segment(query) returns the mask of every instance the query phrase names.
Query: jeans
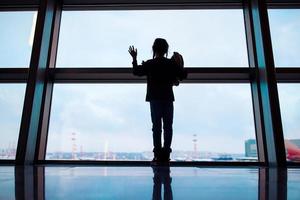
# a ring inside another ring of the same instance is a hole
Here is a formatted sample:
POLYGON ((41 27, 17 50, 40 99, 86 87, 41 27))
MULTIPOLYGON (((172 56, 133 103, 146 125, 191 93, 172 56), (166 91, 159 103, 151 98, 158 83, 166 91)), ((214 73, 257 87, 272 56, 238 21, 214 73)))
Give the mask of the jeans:
POLYGON ((150 101, 151 118, 152 122, 153 139, 154 151, 159 151, 162 147, 161 139, 162 129, 162 123, 163 121, 163 125, 164 135, 163 133, 164 141, 164 148, 166 149, 170 149, 172 140, 173 131, 172 127, 173 121, 173 111, 174 113, 173 101, 150 101))

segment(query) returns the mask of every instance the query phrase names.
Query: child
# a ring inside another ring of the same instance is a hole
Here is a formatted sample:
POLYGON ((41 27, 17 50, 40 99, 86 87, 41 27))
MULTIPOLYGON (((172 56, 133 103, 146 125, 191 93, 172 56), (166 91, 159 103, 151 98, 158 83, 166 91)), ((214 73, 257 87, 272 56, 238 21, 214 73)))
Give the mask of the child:
POLYGON ((171 59, 167 59, 169 45, 165 39, 156 38, 152 47, 153 53, 153 59, 148 60, 140 65, 137 64, 137 50, 131 45, 128 50, 133 59, 133 74, 137 76, 147 76, 147 90, 146 99, 150 104, 151 117, 152 123, 153 140, 154 150, 153 148, 154 156, 152 161, 152 165, 167 163, 169 163, 170 158, 172 137, 173 133, 172 125, 173 123, 173 114, 174 110, 173 103, 174 100, 173 85, 178 86, 180 81, 187 77, 187 73, 183 67, 183 58, 179 53, 175 52, 171 59), (161 142, 162 126, 163 121, 164 139, 163 147, 161 142))

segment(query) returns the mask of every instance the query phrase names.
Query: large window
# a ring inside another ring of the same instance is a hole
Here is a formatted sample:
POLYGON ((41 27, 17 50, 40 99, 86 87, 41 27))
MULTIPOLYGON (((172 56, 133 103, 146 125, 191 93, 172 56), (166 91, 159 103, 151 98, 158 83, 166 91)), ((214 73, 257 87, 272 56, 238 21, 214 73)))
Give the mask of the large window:
MULTIPOLYGON (((145 84, 56 84, 54 89, 47 152, 47 159, 118 160, 152 160, 152 136, 149 106, 145 101, 145 84)), ((246 150, 245 145, 249 139, 255 140, 255 136, 252 107, 250 86, 246 84, 183 84, 174 90, 176 98, 175 103, 174 131, 172 160, 191 161, 209 160, 214 161, 232 161, 257 160, 256 146, 251 150, 246 150), (247 151, 252 151, 252 154, 247 154, 247 151)))
POLYGON ((0 116, 0 138, 1 136, 0 145, 0 159, 15 159, 17 145, 20 125, 25 91, 25 85, 21 84, 0 84, 0 111, 1 109, 0 116))
POLYGON ((144 97, 145 85, 125 85, 121 84, 105 85, 78 84, 66 85, 56 84, 54 90, 47 149, 47 159, 124 159, 136 159, 140 160, 142 151, 151 151, 152 143, 150 121, 147 104, 144 101, 144 97), (119 152, 123 154, 112 154, 112 152, 119 152), (139 152, 141 154, 135 154, 135 152, 139 152))
POLYGON ((272 141, 275 133, 266 134, 265 130, 271 130, 274 124, 280 125, 280 119, 275 117, 271 124, 259 118, 277 116, 281 111, 284 136, 285 147, 279 150, 276 158, 268 156, 269 160, 279 160, 286 153, 288 161, 300 162, 300 150, 297 117, 300 61, 299 57, 300 53, 300 10, 290 1, 284 3, 284 0, 244 4, 243 1, 231 2, 173 1, 163 0, 158 3, 142 2, 144 3, 93 0, 93 3, 81 0, 58 1, 44 1, 20 5, 16 0, 0 2, 0 160, 6 159, 5 163, 12 163, 15 158, 19 132, 22 138, 29 138, 17 148, 27 151, 26 155, 19 154, 17 163, 21 163, 29 157, 50 160, 96 160, 151 160, 153 156, 152 132, 149 103, 145 102, 146 77, 134 77, 132 73, 132 59, 128 52, 128 47, 134 45, 138 50, 138 63, 153 58, 152 46, 155 38, 165 38, 169 44, 169 59, 175 51, 182 54, 190 76, 178 87, 174 87, 175 97, 174 134, 171 157, 172 161, 254 161, 265 162, 266 154, 258 158, 256 135, 264 139, 259 146, 260 153, 273 155, 277 141, 272 141), (24 120, 20 131, 22 112, 37 120, 24 120), (276 70, 272 70, 266 63, 272 63, 272 50, 274 58, 276 70), (279 83, 278 91, 268 92, 265 88, 274 88, 279 83), (30 142, 38 144, 36 153, 30 142), (268 48, 270 34, 273 49, 268 48), (25 88, 27 88, 25 105, 23 107, 25 88), (270 31, 261 27, 270 24, 270 31), (280 98, 280 110, 277 99, 277 92, 280 98), (274 110, 279 113, 270 113, 270 108, 274 110), (31 59, 32 50, 36 59, 31 59), (256 65, 250 68, 249 63, 256 65))
MULTIPOLYGON (((172 10, 106 11, 64 11, 62 15, 57 58, 57 67, 131 67, 131 58, 127 51, 130 44, 138 48, 138 62, 152 58, 152 44, 155 38, 160 37, 166 38, 170 45, 170 57, 173 51, 178 51, 183 54, 186 66, 193 67, 248 67, 248 63, 243 14, 242 10, 172 10)), ((149 106, 145 101, 145 84, 119 84, 75 84, 69 85, 55 84, 51 114, 46 159, 134 160, 152 160, 152 136, 149 106)), ((250 87, 246 84, 230 84, 226 85, 218 84, 185 84, 175 89, 177 93, 175 107, 173 151, 171 159, 187 161, 216 160, 242 161, 257 160, 257 151, 255 142, 251 149, 246 148, 247 142, 255 139, 250 87), (235 120, 239 121, 238 125, 230 124, 235 120), (225 102, 217 100, 225 97, 225 102), (238 110, 236 104, 242 105, 238 110)))
POLYGON ((62 15, 62 19, 57 59, 57 67, 131 67, 131 59, 127 51, 130 45, 135 45, 138 49, 138 60, 140 61, 152 58, 152 52, 151 48, 155 38, 160 37, 166 38, 170 46, 169 57, 175 51, 182 53, 185 59, 186 66, 197 67, 247 67, 248 63, 243 16, 243 10, 151 10, 129 11, 64 11, 62 15))
POLYGON ((174 150, 181 150, 190 151, 191 155, 180 155, 184 158, 190 156, 192 160, 233 160, 237 161, 244 160, 257 160, 257 152, 256 145, 249 150, 246 146, 249 140, 255 140, 255 135, 250 84, 183 84, 175 88, 176 102, 175 101, 174 139, 173 144, 174 150))
MULTIPOLYGON (((33 11, 12 11, 6 12, 0 11, 0 18, 0 68, 25 68, 29 67, 36 22, 36 16, 37 12, 33 11)), ((12 82, 20 82, 17 77, 22 77, 15 74, 10 74, 12 80, 8 80, 7 83, 1 81, 0 88, 0 142, 0 159, 15 159, 21 120, 26 84, 16 84, 12 82)), ((3 69, 4 74, 7 72, 11 72, 10 69, 6 71, 3 69)), ((2 77, 7 78, 0 74, 2 79, 2 77)))
POLYGON ((300 67, 300 36, 299 38, 300 32, 300 9, 269 9, 269 17, 272 40, 274 55, 275 65, 278 67, 300 67))
POLYGON ((36 12, 0 12, 0 46, 0 67, 8 68, 23 67, 29 67, 31 53, 33 42, 35 28, 36 18, 36 12))

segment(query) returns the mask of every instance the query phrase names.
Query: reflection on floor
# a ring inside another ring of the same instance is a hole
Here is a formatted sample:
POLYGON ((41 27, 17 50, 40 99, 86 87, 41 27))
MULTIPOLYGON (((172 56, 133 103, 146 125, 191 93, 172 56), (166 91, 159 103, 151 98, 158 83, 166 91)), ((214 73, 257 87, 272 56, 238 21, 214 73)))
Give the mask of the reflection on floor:
POLYGON ((14 167, 0 166, 0 199, 6 200, 13 199, 23 199, 27 200, 40 199, 106 199, 142 199, 140 200, 149 199, 183 199, 187 200, 194 199, 225 199, 232 200, 236 199, 241 200, 253 199, 266 200, 300 200, 300 169, 286 169, 250 168, 207 168, 185 167, 157 167, 153 168, 149 167, 58 167, 51 166, 43 167, 14 167))

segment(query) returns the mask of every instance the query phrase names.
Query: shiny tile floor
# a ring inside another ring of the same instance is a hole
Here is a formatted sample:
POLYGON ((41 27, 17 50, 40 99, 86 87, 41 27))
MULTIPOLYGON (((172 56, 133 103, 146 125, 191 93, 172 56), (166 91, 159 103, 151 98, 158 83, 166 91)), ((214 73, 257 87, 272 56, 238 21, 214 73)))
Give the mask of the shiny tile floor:
POLYGON ((294 200, 300 200, 300 169, 283 169, 283 170, 263 168, 208 168, 186 167, 157 167, 155 168, 147 167, 56 167, 52 166, 42 167, 26 167, 0 166, 0 200, 21 199, 29 200, 40 199, 73 199, 109 199, 136 200, 157 199, 182 199, 186 200, 199 199, 209 199, 216 200, 220 199, 237 200, 257 199, 262 200, 279 200, 283 199, 294 200))

